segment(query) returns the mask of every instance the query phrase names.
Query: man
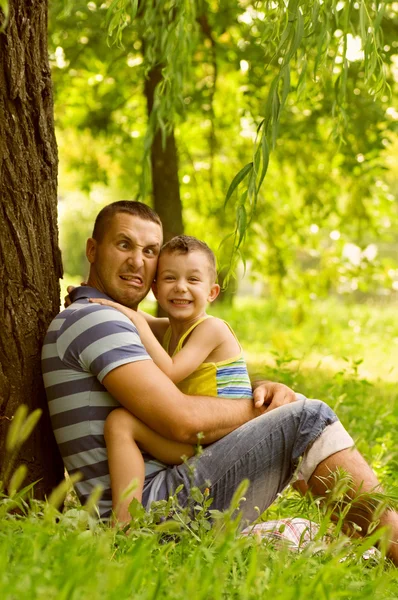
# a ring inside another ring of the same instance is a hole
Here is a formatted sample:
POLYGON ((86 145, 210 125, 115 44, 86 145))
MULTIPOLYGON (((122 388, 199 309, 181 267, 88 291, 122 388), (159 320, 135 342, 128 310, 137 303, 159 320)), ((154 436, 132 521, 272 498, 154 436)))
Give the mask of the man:
MULTIPOLYGON (((320 494, 333 485, 333 473, 341 467, 352 476, 354 490, 360 490, 362 495, 378 488, 377 479, 362 457, 353 447, 353 442, 331 409, 322 402, 295 396, 285 385, 269 383, 255 385, 255 401, 186 396, 158 369, 146 352, 135 328, 127 317, 108 307, 87 302, 90 297, 110 298, 135 310, 148 292, 155 275, 158 256, 162 242, 162 227, 158 216, 145 205, 137 202, 121 201, 107 206, 97 216, 92 237, 87 242, 86 254, 90 264, 88 285, 72 291, 73 304, 55 318, 49 328, 43 349, 43 372, 54 432, 68 472, 81 471, 82 479, 75 487, 83 502, 98 483, 106 488, 98 507, 103 518, 110 514, 111 500, 107 458, 103 432, 104 421, 113 408, 121 404, 155 431, 172 440, 195 444, 198 432, 204 433, 204 442, 209 445, 195 464, 195 485, 204 486, 209 480, 214 509, 227 508, 238 483, 247 477, 251 482, 242 509, 244 522, 252 521, 267 507, 290 481, 300 459, 300 472, 314 494, 320 494)), ((187 465, 167 468, 146 456, 146 476, 142 503, 148 507, 153 500, 167 498, 182 482, 184 489, 179 495, 180 502, 185 502, 191 483, 187 465)), ((365 532, 372 516, 370 504, 362 500, 350 516, 365 532)), ((387 510, 380 521, 390 527, 394 542, 398 542, 398 519, 396 513, 387 510)), ((392 558, 398 562, 398 547, 393 542, 389 548, 392 558)))

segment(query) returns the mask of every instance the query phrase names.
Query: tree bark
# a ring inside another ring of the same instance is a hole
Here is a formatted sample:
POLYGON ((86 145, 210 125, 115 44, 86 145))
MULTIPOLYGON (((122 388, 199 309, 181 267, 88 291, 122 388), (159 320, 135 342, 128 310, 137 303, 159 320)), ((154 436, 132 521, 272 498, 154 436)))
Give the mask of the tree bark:
MULTIPOLYGON (((164 148, 162 142, 162 132, 159 130, 155 133, 151 149, 151 166, 154 209, 159 215, 163 224, 165 242, 175 236, 183 233, 182 207, 178 174, 178 158, 174 130, 167 135, 164 148)), ((162 79, 161 66, 155 66, 149 73, 145 83, 145 94, 147 102, 148 118, 153 110, 155 89, 162 79)))
MULTIPOLYGON (((184 229, 182 215, 182 208, 178 172, 178 156, 174 132, 173 128, 166 138, 165 145, 163 145, 162 132, 158 129, 154 136, 151 148, 151 161, 152 191, 155 209, 163 224, 164 243, 175 236, 183 233, 184 229)), ((162 79, 161 66, 157 66, 151 69, 145 82, 144 91, 146 97, 148 117, 149 118, 153 109, 154 103, 155 88, 162 79)), ((158 304, 157 316, 163 317, 167 315, 158 304)))
POLYGON ((10 18, 6 30, 0 36, 0 312, 0 456, 5 457, 4 442, 9 423, 19 404, 26 403, 30 410, 41 408, 43 413, 38 425, 22 449, 19 460, 28 466, 28 482, 41 480, 35 487, 35 497, 43 497, 63 478, 63 467, 51 428, 41 374, 40 357, 42 342, 49 323, 59 310, 60 298, 59 279, 62 275, 62 265, 58 242, 57 215, 57 149, 54 132, 52 91, 47 46, 47 0, 10 0, 10 18))

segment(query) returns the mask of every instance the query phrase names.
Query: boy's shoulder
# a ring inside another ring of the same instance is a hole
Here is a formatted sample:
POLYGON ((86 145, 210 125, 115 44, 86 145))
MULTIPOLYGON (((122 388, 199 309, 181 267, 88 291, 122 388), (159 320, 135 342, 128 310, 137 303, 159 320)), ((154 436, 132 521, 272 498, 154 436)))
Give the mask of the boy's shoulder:
POLYGON ((212 334, 216 334, 224 336, 230 334, 231 330, 230 326, 223 320, 217 317, 209 316, 199 324, 198 329, 202 334, 207 334, 211 332, 212 334))

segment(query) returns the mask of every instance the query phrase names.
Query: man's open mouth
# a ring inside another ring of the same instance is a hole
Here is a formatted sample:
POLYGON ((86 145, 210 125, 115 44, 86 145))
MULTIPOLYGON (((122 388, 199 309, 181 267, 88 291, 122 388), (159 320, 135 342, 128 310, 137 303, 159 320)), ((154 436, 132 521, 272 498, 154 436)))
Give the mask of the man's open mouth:
POLYGON ((118 276, 124 281, 141 285, 143 284, 143 280, 140 276, 136 275, 133 275, 126 274, 118 276))

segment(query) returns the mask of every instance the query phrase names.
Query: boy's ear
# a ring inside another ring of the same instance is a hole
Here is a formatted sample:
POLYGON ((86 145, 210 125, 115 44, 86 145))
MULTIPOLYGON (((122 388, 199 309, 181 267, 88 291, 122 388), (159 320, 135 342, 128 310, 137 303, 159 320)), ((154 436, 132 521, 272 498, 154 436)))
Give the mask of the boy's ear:
POLYGON ((97 241, 93 238, 89 238, 87 241, 86 246, 86 256, 90 264, 91 264, 95 261, 97 245, 97 241))
POLYGON ((216 284, 213 284, 210 290, 209 297, 208 295, 208 300, 209 302, 213 302, 219 295, 221 290, 220 285, 216 284))
POLYGON ((157 299, 158 295, 157 291, 157 287, 156 280, 154 281, 153 282, 151 286, 152 291, 156 299, 157 299))

